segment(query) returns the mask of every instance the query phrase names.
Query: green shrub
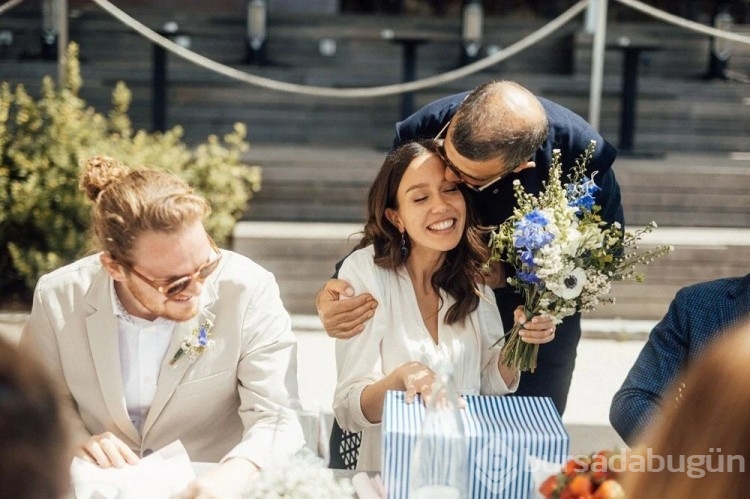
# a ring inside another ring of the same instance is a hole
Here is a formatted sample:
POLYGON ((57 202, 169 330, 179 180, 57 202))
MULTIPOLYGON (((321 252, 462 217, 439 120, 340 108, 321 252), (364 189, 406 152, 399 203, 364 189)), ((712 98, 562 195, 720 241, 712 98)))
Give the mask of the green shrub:
POLYGON ((0 302, 15 299, 27 300, 38 278, 43 274, 83 256, 93 248, 88 225, 91 206, 78 186, 80 162, 96 154, 114 156, 132 167, 145 165, 176 172, 212 203, 212 213, 206 228, 220 245, 227 242, 237 219, 242 215, 250 198, 260 185, 260 169, 241 164, 241 155, 248 147, 244 124, 235 124, 233 132, 221 139, 211 135, 205 143, 191 150, 181 141, 182 129, 177 127, 162 133, 134 131, 127 113, 131 98, 130 92, 123 83, 118 83, 112 94, 112 109, 107 117, 88 107, 78 94, 82 84, 77 47, 73 42, 68 48, 64 80, 58 88, 50 77, 44 77, 40 99, 34 100, 20 84, 13 92, 8 83, 0 83, 0 302))

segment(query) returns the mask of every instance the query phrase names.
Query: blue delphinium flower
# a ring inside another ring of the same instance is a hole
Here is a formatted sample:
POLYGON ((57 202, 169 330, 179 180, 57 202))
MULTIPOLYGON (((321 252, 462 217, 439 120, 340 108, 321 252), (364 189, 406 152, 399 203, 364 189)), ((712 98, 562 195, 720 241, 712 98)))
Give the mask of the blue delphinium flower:
POLYGON ((198 338, 198 342, 201 347, 205 347, 206 346, 208 342, 207 331, 205 327, 201 325, 199 332, 198 338))
POLYGON ((554 239, 554 235, 547 231, 546 227, 549 223, 547 217, 539 210, 534 210, 524 215, 515 225, 514 238, 514 245, 518 248, 525 248, 532 251, 540 248, 547 244, 554 239))
POLYGON ((520 281, 528 283, 533 285, 537 285, 542 283, 541 279, 533 272, 529 272, 518 270, 516 276, 520 281))
POLYGON ((568 206, 577 208, 577 214, 581 214, 581 210, 591 211, 596 203, 594 196, 594 194, 602 189, 596 185, 592 178, 584 176, 579 184, 567 184, 567 196, 569 200, 568 206))
POLYGON ((519 257, 522 263, 527 266, 532 266, 535 264, 533 251, 526 249, 518 252, 519 256, 519 257))

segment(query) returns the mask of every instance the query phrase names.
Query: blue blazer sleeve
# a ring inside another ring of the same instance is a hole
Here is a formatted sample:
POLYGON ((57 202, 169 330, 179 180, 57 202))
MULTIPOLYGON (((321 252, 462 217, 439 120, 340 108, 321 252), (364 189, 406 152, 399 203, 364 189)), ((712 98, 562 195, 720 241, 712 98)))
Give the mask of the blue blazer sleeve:
POLYGON ((690 308, 680 291, 670 306, 666 315, 653 329, 648 340, 628 374, 622 386, 615 394, 610 409, 610 421, 613 427, 628 445, 633 445, 636 439, 647 426, 661 403, 663 395, 688 359, 688 341, 690 308))
POLYGON ((610 410, 610 422, 626 443, 631 444, 654 418, 654 413, 662 403, 670 403, 663 399, 682 369, 701 356, 705 350, 716 338, 730 330, 743 320, 747 320, 750 309, 750 275, 744 277, 726 278, 700 283, 684 288, 677 293, 666 315, 654 328, 648 340, 621 387, 614 396, 610 410))

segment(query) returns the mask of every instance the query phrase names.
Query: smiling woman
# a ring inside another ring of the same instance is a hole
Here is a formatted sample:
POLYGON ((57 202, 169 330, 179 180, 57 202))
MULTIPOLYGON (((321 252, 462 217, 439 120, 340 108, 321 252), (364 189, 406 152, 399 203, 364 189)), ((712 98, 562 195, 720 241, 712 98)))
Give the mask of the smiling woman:
POLYGON ((488 255, 480 230, 476 228, 462 188, 457 184, 446 179, 446 168, 437 151, 437 141, 408 143, 389 154, 371 186, 368 198, 368 217, 359 246, 342 264, 338 277, 348 281, 356 293, 369 293, 380 303, 361 334, 347 340, 336 340, 338 379, 334 400, 336 418, 344 429, 363 432, 357 469, 374 470, 380 467, 380 424, 386 390, 406 391, 406 401, 413 401, 417 393, 429 398, 437 365, 447 362, 454 374, 460 393, 501 395, 514 391, 518 381, 518 372, 499 363, 499 347, 489 348, 504 332, 492 291, 482 284, 481 267, 488 255))

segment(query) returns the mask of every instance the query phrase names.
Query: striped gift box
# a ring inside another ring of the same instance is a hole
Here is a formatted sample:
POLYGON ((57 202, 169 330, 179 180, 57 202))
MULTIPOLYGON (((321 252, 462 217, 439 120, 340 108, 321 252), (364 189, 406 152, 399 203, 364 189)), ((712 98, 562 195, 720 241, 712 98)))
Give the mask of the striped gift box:
MULTIPOLYGON (((544 462, 563 463, 569 452, 569 438, 561 419, 550 399, 545 397, 509 397, 464 395, 468 407, 461 412, 467 441, 470 484, 469 498, 493 498, 526 499, 533 496, 532 463, 544 462)), ((382 472, 389 499, 409 498, 409 477, 412 449, 420 430, 425 411, 422 403, 405 404, 403 392, 390 391, 386 394, 382 426, 382 472)))

